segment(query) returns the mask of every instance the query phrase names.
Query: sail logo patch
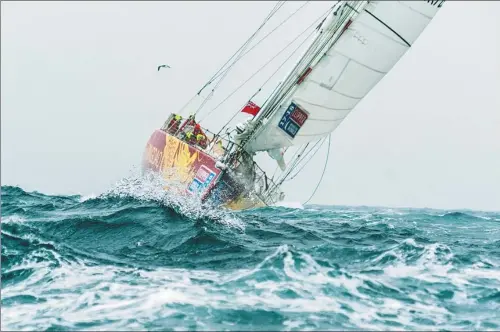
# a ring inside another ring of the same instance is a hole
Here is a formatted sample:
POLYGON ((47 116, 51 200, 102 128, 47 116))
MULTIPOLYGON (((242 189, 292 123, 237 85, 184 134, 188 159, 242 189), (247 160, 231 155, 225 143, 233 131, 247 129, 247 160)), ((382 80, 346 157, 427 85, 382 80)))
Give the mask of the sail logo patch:
POLYGON ((215 177, 216 174, 208 168, 206 166, 202 165, 198 170, 191 184, 189 185, 188 190, 191 193, 197 193, 202 191, 206 189, 210 184, 215 177))
POLYGON ((296 104, 293 101, 283 115, 278 125, 279 129, 280 128, 292 138, 296 138, 295 137, 300 129, 304 124, 308 118, 308 114, 303 110, 296 104))

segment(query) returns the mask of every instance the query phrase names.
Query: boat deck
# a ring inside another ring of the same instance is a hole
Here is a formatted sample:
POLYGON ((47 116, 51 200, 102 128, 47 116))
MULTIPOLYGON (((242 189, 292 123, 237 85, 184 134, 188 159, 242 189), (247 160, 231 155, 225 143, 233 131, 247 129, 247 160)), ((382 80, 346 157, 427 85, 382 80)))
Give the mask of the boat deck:
MULTIPOLYGON (((234 142, 228 134, 222 136, 212 132, 205 128, 198 126, 198 132, 205 136, 204 141, 198 141, 186 135, 195 126, 186 126, 187 119, 182 124, 178 121, 176 126, 171 126, 173 115, 171 115, 160 129, 155 132, 150 140, 150 149, 158 150, 158 160, 157 167, 152 167, 159 170, 172 165, 177 166, 182 166, 188 169, 194 168, 197 170, 204 164, 214 175, 216 182, 219 177, 219 173, 224 174, 220 168, 221 164, 225 165, 231 172, 231 177, 235 175, 241 177, 246 184, 245 187, 254 194, 267 205, 273 204, 279 199, 281 192, 279 187, 258 165, 249 154, 242 149, 238 149, 238 145, 234 142), (174 152, 168 153, 167 151, 177 151, 180 145, 186 146, 191 152, 182 154, 185 161, 177 161, 178 157, 174 157, 174 152), (190 160, 196 154, 196 159, 190 160), (167 149, 167 145, 173 145, 167 149), (159 162, 160 158, 163 162, 159 162)), ((213 184, 206 183, 207 190, 213 184)))

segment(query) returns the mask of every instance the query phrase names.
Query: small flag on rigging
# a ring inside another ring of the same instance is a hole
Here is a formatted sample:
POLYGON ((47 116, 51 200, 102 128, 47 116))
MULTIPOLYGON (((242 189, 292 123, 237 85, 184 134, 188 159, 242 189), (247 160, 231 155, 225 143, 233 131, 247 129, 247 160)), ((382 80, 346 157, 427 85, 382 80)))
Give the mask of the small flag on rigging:
POLYGON ((241 112, 250 114, 254 116, 256 116, 260 110, 260 107, 251 101, 249 101, 244 107, 241 111, 241 112))

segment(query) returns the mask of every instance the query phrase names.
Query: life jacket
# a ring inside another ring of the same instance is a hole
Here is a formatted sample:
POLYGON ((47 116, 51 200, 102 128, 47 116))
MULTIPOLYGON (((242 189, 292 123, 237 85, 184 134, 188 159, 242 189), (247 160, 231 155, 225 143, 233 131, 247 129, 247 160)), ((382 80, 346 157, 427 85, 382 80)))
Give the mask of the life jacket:
POLYGON ((195 139, 195 137, 191 131, 190 131, 185 134, 185 139, 188 144, 190 144, 194 143, 195 139))
POLYGON ((201 134, 197 134, 196 137, 197 142, 201 147, 205 149, 207 146, 207 139, 205 135, 201 134))

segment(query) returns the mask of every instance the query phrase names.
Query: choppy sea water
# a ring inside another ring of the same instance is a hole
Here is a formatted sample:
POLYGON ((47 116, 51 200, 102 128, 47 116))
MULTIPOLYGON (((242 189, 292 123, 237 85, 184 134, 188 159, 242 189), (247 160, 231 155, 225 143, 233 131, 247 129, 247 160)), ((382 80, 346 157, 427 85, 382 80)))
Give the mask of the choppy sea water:
POLYGON ((500 213, 376 208, 307 206, 303 209, 276 207, 233 213, 202 208, 149 192, 132 181, 97 197, 53 196, 6 186, 1 187, 1 282, 1 330, 361 330, 500 330, 500 213))

